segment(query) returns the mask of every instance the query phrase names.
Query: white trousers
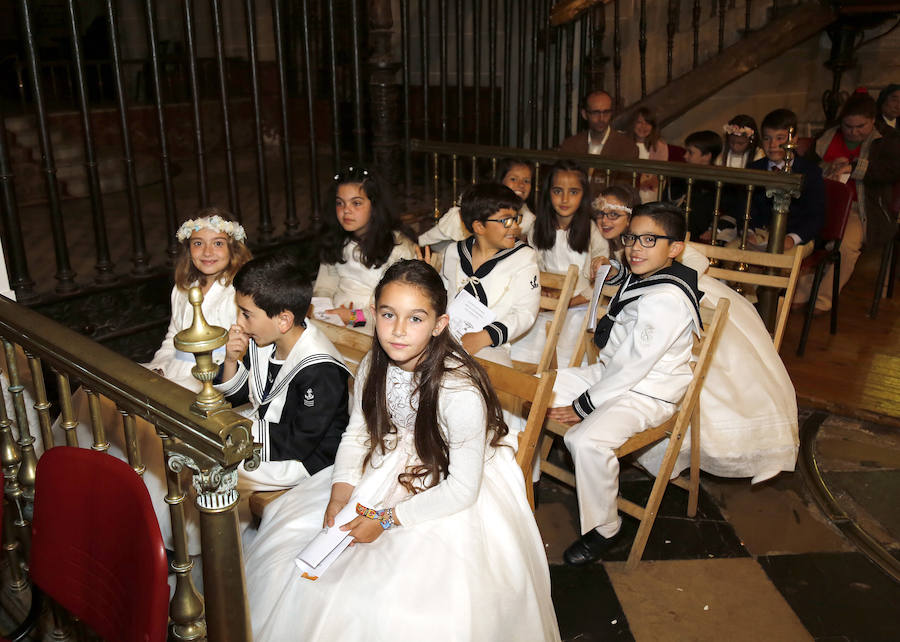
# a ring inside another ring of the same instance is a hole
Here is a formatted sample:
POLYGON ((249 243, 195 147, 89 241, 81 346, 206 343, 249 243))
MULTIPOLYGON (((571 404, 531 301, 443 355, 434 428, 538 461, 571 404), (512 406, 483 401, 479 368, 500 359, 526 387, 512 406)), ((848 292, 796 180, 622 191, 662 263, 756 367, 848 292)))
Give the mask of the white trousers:
MULTIPOLYGON (((594 528, 607 539, 616 534, 622 525, 617 506, 619 463, 614 451, 632 436, 648 428, 658 425, 673 415, 676 409, 674 404, 633 392, 628 392, 599 406, 583 421, 569 429, 563 439, 575 462, 576 486, 582 535, 594 528)), ((555 397, 552 405, 558 407, 571 403, 574 399, 599 380, 600 367, 587 367, 559 369, 554 389, 555 397)))

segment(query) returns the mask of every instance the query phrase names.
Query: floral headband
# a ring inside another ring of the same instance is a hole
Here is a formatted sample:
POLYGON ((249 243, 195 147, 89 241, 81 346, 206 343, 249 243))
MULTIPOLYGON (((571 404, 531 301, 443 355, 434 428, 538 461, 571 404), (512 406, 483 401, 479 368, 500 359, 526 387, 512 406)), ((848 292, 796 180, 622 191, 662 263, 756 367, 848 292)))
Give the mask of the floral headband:
POLYGON ((754 131, 750 127, 737 125, 729 123, 723 126, 725 134, 745 137, 750 138, 754 136, 754 131))
POLYGON ((193 232, 203 229, 210 229, 219 232, 225 233, 232 237, 235 241, 243 242, 246 238, 246 234, 244 228, 239 223, 226 220, 219 215, 215 215, 210 217, 204 217, 188 220, 182 224, 176 234, 176 238, 180 241, 184 241, 190 238, 193 232))
POLYGON ((595 210, 601 211, 608 210, 619 211, 629 215, 632 215, 632 208, 622 205, 609 202, 603 196, 599 196, 593 201, 592 205, 595 210))

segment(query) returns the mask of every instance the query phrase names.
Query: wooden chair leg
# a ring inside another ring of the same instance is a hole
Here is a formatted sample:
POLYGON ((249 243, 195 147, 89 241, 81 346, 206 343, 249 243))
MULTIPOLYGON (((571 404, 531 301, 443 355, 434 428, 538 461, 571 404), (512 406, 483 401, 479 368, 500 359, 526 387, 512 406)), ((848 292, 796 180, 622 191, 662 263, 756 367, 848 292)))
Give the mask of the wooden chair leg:
POLYGON ((700 422, 699 411, 695 411, 690 425, 691 445, 690 475, 689 488, 689 494, 687 510, 687 516, 692 518, 696 516, 698 506, 699 496, 700 450, 700 422))
POLYGON ((834 262, 833 279, 832 305, 830 319, 830 332, 833 336, 837 331, 837 324, 839 303, 840 285, 841 259, 839 252, 835 258, 834 262))
POLYGON ((869 314, 870 318, 875 319, 877 316, 884 286, 886 279, 888 279, 888 290, 887 294, 890 298, 893 293, 893 276, 896 263, 896 253, 895 242, 891 242, 884 248, 878 274, 876 280, 872 303, 869 314))

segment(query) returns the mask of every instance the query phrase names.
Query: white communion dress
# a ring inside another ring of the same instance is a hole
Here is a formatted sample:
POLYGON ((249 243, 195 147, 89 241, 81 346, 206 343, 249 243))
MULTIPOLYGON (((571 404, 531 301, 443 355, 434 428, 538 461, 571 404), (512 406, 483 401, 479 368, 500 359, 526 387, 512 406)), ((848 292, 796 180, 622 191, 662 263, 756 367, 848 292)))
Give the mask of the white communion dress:
POLYGON ((390 417, 398 432, 386 452, 376 451, 368 465, 362 466, 369 439, 360 403, 368 365, 368 356, 360 366, 350 423, 342 441, 334 467, 323 470, 268 505, 257 535, 245 553, 248 593, 255 639, 274 641, 290 639, 400 641, 442 640, 515 641, 560 640, 551 598, 548 565, 538 529, 526 499, 523 478, 510 446, 491 447, 485 438, 485 405, 473 384, 460 377, 444 380, 438 411, 440 426, 449 446, 449 473, 439 484, 413 495, 397 482, 397 475, 420 461, 415 453, 414 434, 417 401, 412 374, 390 365, 386 388, 390 417), (315 582, 302 577, 293 560, 320 530, 333 483, 346 482, 356 487, 351 502, 366 501, 371 509, 394 506, 400 525, 386 531, 373 543, 351 545, 315 582))

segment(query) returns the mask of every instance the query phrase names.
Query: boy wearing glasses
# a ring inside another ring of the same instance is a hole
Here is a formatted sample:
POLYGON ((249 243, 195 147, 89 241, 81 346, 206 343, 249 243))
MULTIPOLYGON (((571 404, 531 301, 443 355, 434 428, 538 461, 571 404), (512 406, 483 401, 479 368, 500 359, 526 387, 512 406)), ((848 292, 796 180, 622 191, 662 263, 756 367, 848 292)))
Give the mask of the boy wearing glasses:
POLYGON ((565 551, 564 558, 569 565, 583 565, 600 558, 624 537, 617 508, 619 464, 613 451, 632 436, 672 417, 691 380, 693 334, 700 332, 699 301, 703 294, 697 288, 697 272, 673 260, 683 251, 686 231, 683 211, 671 204, 651 203, 635 207, 627 232, 621 238, 629 270, 622 270, 622 286, 611 302, 606 316, 599 321, 593 342, 600 348, 598 363, 589 366, 559 369, 554 389, 556 406, 548 411, 549 417, 574 426, 565 434, 565 443, 574 459, 582 536, 565 551))
POLYGON ((444 252, 441 274, 451 300, 464 290, 494 314, 495 320, 478 331, 465 333, 459 341, 470 354, 511 366, 509 342, 528 331, 537 318, 540 301, 539 270, 535 251, 520 240, 521 200, 509 187, 495 183, 471 185, 462 195, 460 206, 461 221, 472 236, 448 246, 444 252))

